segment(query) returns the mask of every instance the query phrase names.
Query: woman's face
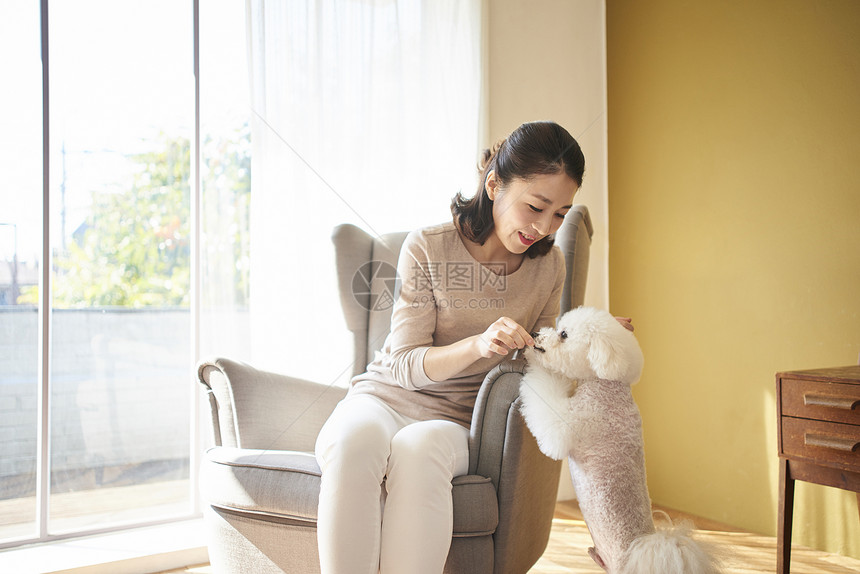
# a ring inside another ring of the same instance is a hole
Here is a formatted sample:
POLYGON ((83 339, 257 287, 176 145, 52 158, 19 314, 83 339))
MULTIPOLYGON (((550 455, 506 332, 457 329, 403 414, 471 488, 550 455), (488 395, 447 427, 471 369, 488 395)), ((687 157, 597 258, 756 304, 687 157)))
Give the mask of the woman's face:
POLYGON ((556 232, 561 225, 565 215, 572 206, 573 197, 579 186, 562 170, 557 174, 537 175, 528 180, 515 179, 502 188, 492 171, 487 177, 486 188, 489 197, 493 202, 494 232, 510 253, 522 254, 533 244, 543 238, 556 232))

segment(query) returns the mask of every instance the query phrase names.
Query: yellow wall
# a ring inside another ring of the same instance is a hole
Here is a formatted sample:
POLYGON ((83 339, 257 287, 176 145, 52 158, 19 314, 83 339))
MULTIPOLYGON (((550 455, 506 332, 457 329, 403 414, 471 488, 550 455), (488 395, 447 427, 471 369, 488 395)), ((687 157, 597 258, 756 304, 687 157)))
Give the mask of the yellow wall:
MULTIPOLYGON (((643 415, 650 490, 655 502, 756 531, 775 534, 778 484, 774 376, 779 370, 855 364, 860 350, 860 2, 853 0, 746 0, 694 2, 683 0, 607 1, 610 299, 613 312, 633 316, 646 359, 645 374, 635 393, 643 415)), ((839 490, 798 483, 794 542, 860 557, 857 497, 839 490)))

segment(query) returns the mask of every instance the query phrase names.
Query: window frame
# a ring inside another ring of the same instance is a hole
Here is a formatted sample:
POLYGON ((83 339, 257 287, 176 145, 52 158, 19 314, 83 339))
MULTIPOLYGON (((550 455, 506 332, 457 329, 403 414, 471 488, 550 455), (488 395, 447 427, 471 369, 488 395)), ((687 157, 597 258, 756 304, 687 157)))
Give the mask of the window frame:
MULTIPOLYGON (((189 372, 190 411, 189 416, 189 511, 182 514, 121 524, 56 533, 48 532, 50 497, 50 486, 51 344, 52 312, 51 289, 52 251, 51 247, 50 158, 51 137, 50 120, 50 59, 49 0, 40 0, 40 35, 42 99, 42 244, 39 280, 38 329, 37 419, 36 494, 36 535, 16 537, 0 541, 0 551, 30 544, 56 541, 174 523, 201 518, 202 508, 198 485, 200 454, 203 437, 200 394, 195 391, 192 373, 189 372)), ((193 131, 191 145, 190 187, 191 249, 190 290, 191 350, 190 365, 197 364, 200 356, 200 314, 201 302, 200 269, 201 137, 200 112, 200 0, 191 0, 193 56, 193 131)))

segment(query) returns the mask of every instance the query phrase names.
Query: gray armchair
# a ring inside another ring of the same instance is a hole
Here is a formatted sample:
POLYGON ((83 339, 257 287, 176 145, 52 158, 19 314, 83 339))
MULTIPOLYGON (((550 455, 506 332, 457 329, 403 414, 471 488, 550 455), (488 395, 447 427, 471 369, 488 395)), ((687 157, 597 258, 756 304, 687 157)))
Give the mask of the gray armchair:
MULTIPOLYGON (((245 364, 223 358, 200 363, 197 374, 210 403, 214 446, 205 453, 201 469, 200 487, 206 503, 206 525, 210 559, 215 573, 319 573, 316 533, 320 472, 313 453, 315 437, 338 401, 346 394, 344 389, 257 370, 245 364)), ((453 479, 454 533, 444 573, 525 573, 540 558, 548 541, 562 464, 542 455, 519 413, 518 389, 524 363, 516 360, 502 364, 487 375, 476 401, 469 441, 470 459, 468 474, 453 479)), ((351 286, 355 272, 370 260, 395 265, 405 233, 391 234, 377 240, 353 225, 340 225, 333 233, 340 294, 347 324, 354 337, 355 374, 361 373, 389 332, 390 312, 371 311, 370 300, 358 301, 351 286)), ((586 207, 575 205, 557 234, 556 242, 565 254, 568 274, 562 297, 562 313, 583 302, 592 227, 586 207)))

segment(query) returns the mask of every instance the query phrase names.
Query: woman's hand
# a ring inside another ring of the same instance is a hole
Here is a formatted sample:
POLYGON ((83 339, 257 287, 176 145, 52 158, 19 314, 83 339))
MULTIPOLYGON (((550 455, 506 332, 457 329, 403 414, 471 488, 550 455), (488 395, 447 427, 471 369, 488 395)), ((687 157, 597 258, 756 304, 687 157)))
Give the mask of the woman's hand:
POLYGON ((479 353, 482 358, 491 358, 496 355, 506 355, 512 350, 534 345, 534 341, 529 332, 515 321, 507 317, 499 317, 485 332, 478 336, 477 343, 479 353))
POLYGON ((616 320, 625 328, 630 331, 634 331, 634 327, 632 324, 632 319, 627 317, 615 317, 616 320))
POLYGON ((527 345, 534 345, 534 340, 526 330, 514 320, 506 317, 502 317, 497 320, 483 333, 476 335, 472 335, 446 346, 428 348, 424 356, 423 365, 426 376, 433 381, 443 381, 456 376, 473 363, 480 358, 492 358, 499 355, 506 355, 513 349, 522 348, 527 345))

